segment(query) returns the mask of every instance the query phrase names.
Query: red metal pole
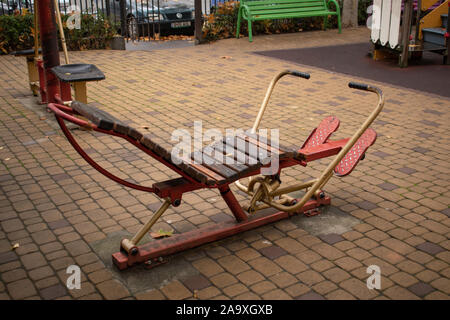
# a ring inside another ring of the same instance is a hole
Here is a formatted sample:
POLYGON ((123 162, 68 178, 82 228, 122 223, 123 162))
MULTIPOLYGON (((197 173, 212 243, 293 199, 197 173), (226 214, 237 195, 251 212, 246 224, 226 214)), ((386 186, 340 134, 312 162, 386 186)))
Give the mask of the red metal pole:
POLYGON ((247 216, 243 210, 239 203, 233 194, 228 185, 219 188, 220 193, 222 197, 235 217, 238 222, 245 221, 247 220, 247 216))
POLYGON ((57 34, 54 3, 52 0, 39 0, 38 10, 39 20, 39 25, 43 60, 44 62, 44 70, 47 99, 47 103, 56 102, 55 95, 60 93, 59 81, 51 71, 52 67, 60 65, 59 53, 57 39, 57 34))

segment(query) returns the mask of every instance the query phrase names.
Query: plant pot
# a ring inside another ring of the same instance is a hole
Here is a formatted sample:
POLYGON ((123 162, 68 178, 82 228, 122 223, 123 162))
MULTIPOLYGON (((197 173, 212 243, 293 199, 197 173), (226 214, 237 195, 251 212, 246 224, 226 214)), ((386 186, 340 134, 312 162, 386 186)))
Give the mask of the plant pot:
POLYGON ((124 37, 120 36, 114 36, 111 40, 111 44, 110 46, 112 50, 125 50, 125 41, 124 37))

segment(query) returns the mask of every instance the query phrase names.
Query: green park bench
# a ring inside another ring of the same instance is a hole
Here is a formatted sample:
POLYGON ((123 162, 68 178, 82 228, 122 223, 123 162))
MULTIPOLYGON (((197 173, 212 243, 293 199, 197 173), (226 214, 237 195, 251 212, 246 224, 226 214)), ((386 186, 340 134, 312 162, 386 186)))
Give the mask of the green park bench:
POLYGON ((252 21, 271 19, 277 19, 298 18, 320 16, 324 16, 324 30, 327 26, 328 15, 336 15, 338 20, 339 33, 341 33, 341 26, 340 9, 336 0, 253 0, 241 0, 238 16, 236 37, 239 39, 241 20, 243 18, 248 21, 248 27, 249 41, 252 42, 252 21), (336 7, 336 11, 330 11, 329 5, 332 1, 336 7))

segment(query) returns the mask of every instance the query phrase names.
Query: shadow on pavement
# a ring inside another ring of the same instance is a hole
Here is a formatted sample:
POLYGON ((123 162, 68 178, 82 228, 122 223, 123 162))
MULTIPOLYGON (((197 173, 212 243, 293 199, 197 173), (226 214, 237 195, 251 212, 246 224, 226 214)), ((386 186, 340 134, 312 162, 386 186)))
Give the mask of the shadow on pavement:
POLYGON ((424 53, 423 58, 419 61, 415 63, 411 63, 407 68, 399 68, 397 64, 397 59, 374 61, 368 54, 372 47, 372 43, 361 43, 333 46, 318 47, 299 49, 276 50, 255 52, 254 53, 261 55, 280 59, 300 64, 312 66, 332 71, 373 80, 407 88, 431 93, 447 97, 450 97, 450 91, 448 87, 448 82, 450 78, 450 67, 442 64, 443 59, 441 55, 430 53, 424 53))

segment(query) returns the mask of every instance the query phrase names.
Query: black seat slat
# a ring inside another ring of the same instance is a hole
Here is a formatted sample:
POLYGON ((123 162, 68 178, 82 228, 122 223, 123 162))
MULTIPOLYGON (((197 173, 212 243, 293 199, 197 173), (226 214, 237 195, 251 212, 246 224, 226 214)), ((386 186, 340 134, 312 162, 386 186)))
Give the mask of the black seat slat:
POLYGON ((229 179, 235 179, 239 178, 237 172, 231 169, 224 165, 219 163, 214 159, 205 154, 201 151, 196 151, 191 154, 191 159, 195 160, 197 158, 202 160, 201 165, 210 169, 224 177, 228 180, 229 179))
POLYGON ((249 167, 244 164, 237 162, 236 160, 225 153, 224 152, 224 147, 223 143, 215 143, 205 147, 203 150, 203 153, 211 156, 216 160, 239 173, 243 171, 249 169, 247 168, 249 167))
MULTIPOLYGON (((276 152, 277 149, 278 151, 278 155, 280 159, 289 158, 293 158, 298 160, 302 160, 303 156, 296 150, 295 149, 278 144, 276 147, 271 145, 271 140, 266 137, 246 132, 245 134, 240 135, 240 137, 244 137, 248 136, 254 140, 250 143, 255 143, 254 139, 255 140, 259 142, 261 142, 269 147, 273 151, 271 152, 276 152)), ((267 150, 265 147, 264 148, 267 150)))
POLYGON ((129 126, 123 123, 114 123, 114 127, 113 128, 114 132, 126 135, 128 135, 130 128, 129 126))
POLYGON ((257 162, 262 162, 263 164, 270 163, 271 152, 266 150, 262 151, 257 145, 252 144, 240 137, 236 136, 229 136, 224 139, 224 143, 229 146, 246 154, 250 158, 256 159, 257 162))
MULTIPOLYGON (((178 158, 172 159, 172 154, 165 148, 161 145, 164 141, 155 135, 153 134, 144 134, 140 140, 140 143, 146 147, 154 153, 161 157, 168 162, 179 168, 187 174, 193 178, 200 182, 208 185, 212 185, 218 183, 217 179, 212 178, 203 172, 198 169, 199 168, 188 163, 185 163, 190 159, 183 160, 178 158)), ((223 180, 221 176, 218 180, 223 180)))
POLYGON ((148 149, 155 155, 161 158, 168 163, 178 168, 188 176, 206 185, 217 185, 234 182, 234 181, 260 169, 263 165, 267 165, 274 157, 285 158, 291 158, 297 156, 297 152, 291 149, 280 147, 275 148, 266 143, 256 135, 243 135, 229 136, 222 140, 216 142, 207 146, 201 151, 194 152, 187 159, 181 159, 172 155, 170 147, 166 146, 167 142, 156 135, 148 133, 144 134, 137 129, 122 122, 110 114, 91 105, 84 104, 74 100, 71 105, 74 111, 85 117, 95 124, 99 128, 105 130, 114 130, 114 132, 130 137, 139 142, 148 149), (203 163, 195 163, 195 156, 201 157, 203 163))
POLYGON ((238 171, 239 178, 246 176, 247 174, 255 171, 259 169, 262 165, 260 162, 250 163, 248 155, 238 150, 236 150, 224 144, 221 140, 220 143, 214 143, 211 147, 219 153, 223 153, 225 160, 224 164, 232 168, 233 169, 238 171), (229 159, 228 165, 225 159, 229 159))
POLYGON ((106 130, 112 130, 115 124, 122 126, 127 126, 116 118, 110 114, 93 106, 88 105, 77 101, 72 101, 71 108, 94 123, 98 128, 106 130))
MULTIPOLYGON (((14 51, 10 53, 11 55, 20 56, 30 56, 35 54, 35 49, 33 48, 29 48, 31 49, 27 49, 16 51, 14 51)), ((42 52, 41 48, 38 49, 38 54, 41 54, 42 52)))

